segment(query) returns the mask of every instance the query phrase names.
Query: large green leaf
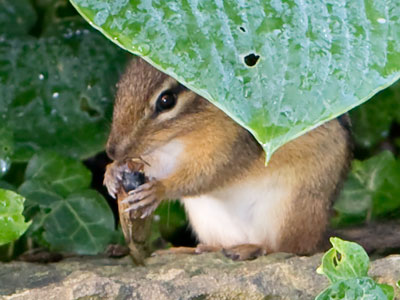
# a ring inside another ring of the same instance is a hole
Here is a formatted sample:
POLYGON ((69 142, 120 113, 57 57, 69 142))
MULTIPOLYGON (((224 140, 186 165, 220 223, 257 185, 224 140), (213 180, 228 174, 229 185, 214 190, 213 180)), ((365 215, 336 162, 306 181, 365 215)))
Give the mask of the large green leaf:
POLYGON ((123 48, 142 57, 156 67, 165 72, 221 108, 240 124, 250 130, 266 150, 267 158, 280 146, 294 138, 364 102, 377 92, 396 81, 400 76, 400 4, 399 0, 305 1, 238 1, 190 0, 186 1, 106 0, 70 0, 82 16, 109 38, 123 48))
POLYGON ((23 234, 26 230, 29 227, 30 223, 25 222, 24 217, 22 213, 24 207, 23 204, 25 199, 21 196, 13 192, 8 190, 0 189, 0 245, 8 243, 15 240, 23 234))
MULTIPOLYGON (((0 127, 7 127, 9 131, 13 132, 15 152, 13 156, 14 160, 26 161, 36 152, 45 149, 51 149, 67 155, 79 158, 87 158, 102 150, 108 133, 108 124, 111 118, 112 102, 115 86, 125 59, 124 53, 115 47, 87 25, 77 16, 66 21, 48 25, 40 38, 35 38, 30 35, 0 35, 0 127)), ((7 28, 14 25, 8 23, 7 28)))

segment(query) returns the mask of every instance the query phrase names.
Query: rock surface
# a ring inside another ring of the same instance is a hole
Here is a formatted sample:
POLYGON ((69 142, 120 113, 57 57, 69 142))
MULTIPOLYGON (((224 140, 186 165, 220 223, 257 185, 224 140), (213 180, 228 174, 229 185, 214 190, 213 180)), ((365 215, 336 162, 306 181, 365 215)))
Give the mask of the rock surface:
MULTIPOLYGON (((72 258, 48 265, 20 262, 16 262, 0 264, 0 299, 43 299, 47 300, 58 299, 154 299, 158 300, 169 299, 190 299, 194 300, 209 299, 265 299, 299 299, 303 300, 312 299, 329 284, 324 276, 316 274, 315 269, 319 266, 322 254, 318 254, 310 257, 300 257, 282 253, 272 254, 249 262, 233 262, 219 253, 196 255, 166 255, 149 258, 146 267, 133 267, 129 258, 115 259, 92 257, 72 258)), ((400 255, 393 255, 373 262, 370 269, 370 275, 379 281, 394 285, 400 278, 400 255)))

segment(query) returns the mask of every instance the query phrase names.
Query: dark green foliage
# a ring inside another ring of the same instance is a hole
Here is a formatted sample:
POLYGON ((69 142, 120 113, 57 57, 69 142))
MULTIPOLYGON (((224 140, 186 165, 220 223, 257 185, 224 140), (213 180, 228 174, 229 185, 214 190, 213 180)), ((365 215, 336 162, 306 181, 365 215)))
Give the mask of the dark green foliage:
MULTIPOLYGON (((111 208, 100 193, 90 189, 92 174, 80 160, 93 155, 102 150, 107 136, 111 115, 115 86, 127 58, 126 54, 106 40, 83 21, 68 2, 63 0, 14 1, 2 0, 0 6, 0 165, 0 187, 10 190, 16 190, 26 198, 24 215, 33 221, 24 238, 30 238, 36 246, 43 246, 59 251, 92 254, 101 252, 116 237, 115 222, 111 208)), ((0 255, 11 250, 2 247, 0 255)))
POLYGON ((126 58, 125 53, 114 46, 99 34, 90 29, 84 21, 76 15, 63 18, 57 15, 57 6, 69 4, 65 1, 52 1, 47 5, 47 9, 38 11, 42 16, 40 25, 33 25, 37 15, 26 2, 27 13, 20 6, 20 1, 4 0, 3 5, 18 14, 21 9, 30 16, 19 15, 15 18, 0 17, 0 22, 7 23, 0 28, 20 28, 13 31, 6 31, 1 35, 0 52, 0 120, 2 127, 6 126, 9 133, 14 135, 15 149, 13 160, 27 161, 34 153, 43 149, 52 149, 69 156, 80 158, 86 158, 102 150, 106 137, 112 109, 112 101, 116 83, 126 58), (39 37, 28 34, 30 30, 35 30, 39 37))

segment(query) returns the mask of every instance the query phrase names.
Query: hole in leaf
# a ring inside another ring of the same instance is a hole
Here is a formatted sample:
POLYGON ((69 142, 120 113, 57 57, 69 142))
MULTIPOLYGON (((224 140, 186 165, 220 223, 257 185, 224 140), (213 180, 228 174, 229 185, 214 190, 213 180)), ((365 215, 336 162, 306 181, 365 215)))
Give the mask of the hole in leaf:
POLYGON ((85 97, 81 97, 80 104, 80 109, 85 112, 91 117, 98 117, 101 115, 99 111, 94 108, 90 106, 88 99, 85 97))
POLYGON ((333 264, 336 268, 340 262, 342 258, 342 256, 340 252, 336 251, 336 255, 333 258, 333 264))
POLYGON ((336 268, 338 266, 338 262, 336 257, 333 257, 333 264, 336 268))
POLYGON ((245 33, 246 31, 246 29, 242 26, 239 27, 240 31, 241 31, 245 33))
POLYGON ((252 67, 256 65, 260 57, 260 56, 253 53, 250 54, 244 57, 244 61, 247 66, 252 67))
POLYGON ((336 256, 339 263, 340 262, 342 258, 342 256, 340 252, 336 252, 336 256))

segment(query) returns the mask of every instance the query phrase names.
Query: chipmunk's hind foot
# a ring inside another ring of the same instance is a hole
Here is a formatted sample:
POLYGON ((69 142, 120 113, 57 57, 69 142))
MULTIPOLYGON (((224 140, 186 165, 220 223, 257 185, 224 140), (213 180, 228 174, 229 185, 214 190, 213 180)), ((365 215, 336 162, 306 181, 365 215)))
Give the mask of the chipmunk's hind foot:
POLYGON ((248 260, 252 260, 260 256, 266 255, 267 253, 266 249, 263 247, 259 245, 253 244, 241 244, 243 245, 239 245, 232 247, 228 248, 224 248, 222 251, 225 256, 232 259, 232 260, 239 261, 248 260))

